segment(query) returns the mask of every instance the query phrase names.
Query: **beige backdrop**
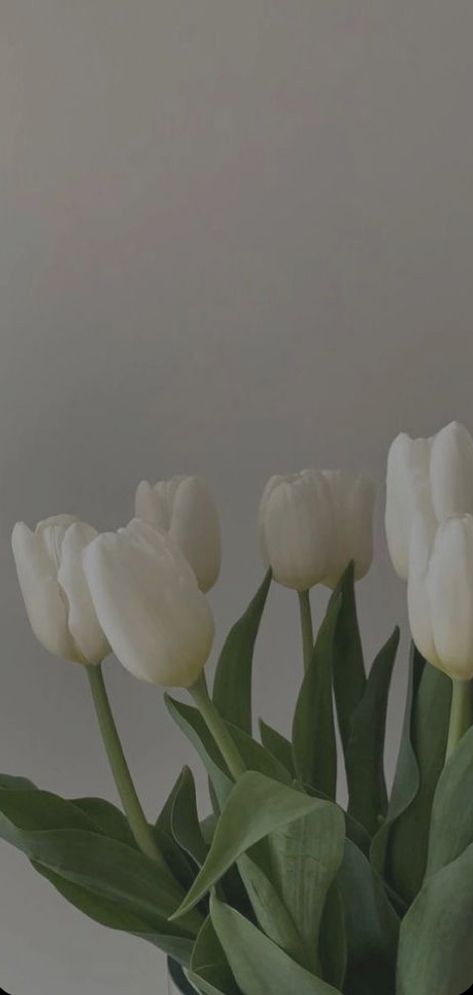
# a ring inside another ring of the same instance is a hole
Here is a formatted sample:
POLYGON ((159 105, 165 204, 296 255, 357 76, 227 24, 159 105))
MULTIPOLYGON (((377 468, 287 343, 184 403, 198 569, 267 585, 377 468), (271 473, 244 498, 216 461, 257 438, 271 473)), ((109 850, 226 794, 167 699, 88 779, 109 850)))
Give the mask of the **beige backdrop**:
MULTIPOLYGON (((222 511, 225 555, 221 581, 211 597, 218 620, 218 642, 262 576, 254 528, 258 495, 266 475, 307 465, 364 467, 383 480, 386 445, 401 428, 426 435, 455 416, 473 427, 472 375, 473 135, 471 124, 473 5, 467 0, 33 0, 0 0, 0 308, 1 318, 0 457, 1 591, 0 769, 29 776, 52 791, 114 797, 82 671, 47 657, 27 629, 8 546, 11 525, 64 511, 77 512, 101 528, 122 524, 130 515, 136 481, 198 470, 211 479, 222 511)), ((157 995, 165 990, 164 959, 153 947, 95 926, 65 904, 14 850, 0 843, 0 985, 14 995, 157 995)), ((154 814, 182 764, 191 755, 164 710, 159 691, 138 684, 112 661, 105 667, 117 716, 147 810, 154 814)), ((274 590, 257 651, 256 698, 258 711, 287 729, 301 667, 295 598, 274 590)), ((404 592, 389 568, 381 527, 383 496, 379 496, 377 564, 358 590, 369 655, 404 613, 404 592)), ((390 725, 389 769, 400 724, 405 655, 400 658, 390 725)), ((316 591, 315 603, 321 608, 327 595, 316 591)))

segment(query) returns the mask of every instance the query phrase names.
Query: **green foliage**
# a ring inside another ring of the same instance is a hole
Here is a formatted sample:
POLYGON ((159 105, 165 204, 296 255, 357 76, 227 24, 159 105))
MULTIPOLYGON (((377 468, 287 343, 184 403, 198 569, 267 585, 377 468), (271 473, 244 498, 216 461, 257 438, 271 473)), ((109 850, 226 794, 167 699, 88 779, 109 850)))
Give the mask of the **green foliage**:
POLYGON ((251 735, 252 729, 252 674, 253 652, 261 619, 266 602, 272 577, 269 569, 262 584, 242 617, 236 622, 225 641, 218 663, 214 681, 213 700, 222 717, 251 735))
POLYGON ((251 734, 251 685, 254 648, 271 581, 269 572, 249 607, 227 636, 217 667, 213 696, 214 724, 192 704, 165 695, 168 711, 195 749, 209 778, 214 813, 199 816, 194 778, 188 766, 182 769, 151 831, 165 862, 164 867, 143 855, 122 811, 99 797, 67 800, 38 788, 25 778, 0 774, 0 837, 18 848, 65 899, 96 922, 148 941, 169 955, 171 973, 183 995, 378 995, 459 995, 473 979, 473 728, 468 731, 444 764, 452 683, 412 650, 408 693, 395 780, 389 795, 384 776, 385 723, 391 677, 399 640, 397 628, 381 649, 366 676, 356 609, 352 564, 330 599, 296 701, 291 742, 265 721, 259 721, 260 743, 251 734), (349 793, 347 812, 336 802, 337 758, 333 701, 336 707, 349 793), (232 763, 233 748, 240 763, 232 763), (225 745, 233 777, 225 759, 225 745))
POLYGON ((330 797, 335 797, 337 774, 337 756, 332 699, 332 675, 334 639, 341 602, 339 597, 332 600, 318 634, 311 661, 304 677, 295 710, 292 734, 294 764, 297 775, 301 781, 323 792, 330 797))

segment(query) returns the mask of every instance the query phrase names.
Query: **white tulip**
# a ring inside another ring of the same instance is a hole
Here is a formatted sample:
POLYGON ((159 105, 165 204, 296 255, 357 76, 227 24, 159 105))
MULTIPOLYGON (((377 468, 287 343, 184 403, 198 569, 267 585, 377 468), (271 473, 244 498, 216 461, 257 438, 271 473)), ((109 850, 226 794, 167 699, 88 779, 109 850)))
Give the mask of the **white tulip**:
POLYGON ((409 551, 412 523, 415 516, 420 510, 429 522, 433 514, 438 525, 451 516, 473 512, 473 440, 465 427, 454 421, 430 439, 412 439, 403 432, 394 440, 389 450, 387 466, 387 489, 385 522, 388 547, 394 568, 400 579, 407 580, 409 565, 409 551))
POLYGON ((204 480, 196 476, 177 476, 168 480, 159 481, 154 486, 143 480, 138 486, 135 499, 135 516, 169 533, 179 546, 194 570, 200 589, 205 593, 215 584, 220 570, 221 552, 220 527, 217 509, 212 495, 208 486, 204 480))
POLYGON ((12 546, 21 590, 32 629, 45 648, 58 657, 83 664, 99 664, 111 650, 98 622, 82 567, 82 551, 97 534, 94 528, 72 516, 58 515, 40 522, 33 533, 23 522, 15 524, 12 535, 12 546))
POLYGON ((99 535, 86 549, 83 558, 85 572, 98 618, 115 654, 125 668, 138 678, 163 686, 190 687, 196 682, 210 653, 214 631, 213 620, 207 600, 198 587, 194 572, 172 537, 166 532, 135 518, 127 527, 116 532, 99 535))
POLYGON ((361 579, 368 571, 372 562, 373 550, 373 517, 375 498, 375 485, 371 478, 363 474, 356 475, 340 470, 322 472, 329 486, 333 518, 333 534, 330 544, 327 571, 322 582, 332 588, 336 586, 349 563, 353 561, 355 579, 361 579))
POLYGON ((413 638, 419 650, 428 661, 454 678, 465 680, 473 678, 473 516, 469 514, 451 517, 437 527, 433 518, 429 521, 420 513, 414 517, 411 540, 408 587, 408 601, 410 625, 413 638))
POLYGON ((323 580, 327 572, 333 532, 333 515, 329 485, 321 471, 306 470, 292 475, 271 477, 265 486, 260 503, 259 520, 261 548, 265 562, 271 567, 274 579, 285 586, 301 591, 307 590, 323 580))

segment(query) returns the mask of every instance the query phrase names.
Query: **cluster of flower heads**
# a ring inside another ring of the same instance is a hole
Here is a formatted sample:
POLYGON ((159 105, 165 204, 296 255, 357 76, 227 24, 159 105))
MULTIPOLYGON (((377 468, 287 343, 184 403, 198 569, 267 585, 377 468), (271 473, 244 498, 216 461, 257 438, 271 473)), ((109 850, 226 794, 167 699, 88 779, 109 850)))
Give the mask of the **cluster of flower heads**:
MULTIPOLYGON (((56 656, 88 665, 98 665, 111 651, 134 676, 160 685, 190 687, 198 678, 213 646, 214 622, 206 595, 219 575, 221 552, 219 517, 211 492, 203 479, 187 476, 151 484, 142 481, 136 490, 135 517, 125 528, 102 534, 72 516, 58 515, 39 523, 33 533, 23 522, 14 525, 12 544, 19 580, 31 626, 41 643, 56 656)), ((453 422, 431 439, 412 439, 403 433, 394 440, 388 456, 386 518, 388 546, 395 571, 407 582, 410 625, 417 647, 430 662, 457 678, 473 677, 473 441, 465 428, 453 422)), ((333 589, 351 561, 357 580, 367 573, 373 556, 372 530, 375 490, 372 480, 364 474, 308 469, 296 474, 272 477, 265 486, 258 511, 262 554, 276 581, 301 593, 320 583, 333 589)))

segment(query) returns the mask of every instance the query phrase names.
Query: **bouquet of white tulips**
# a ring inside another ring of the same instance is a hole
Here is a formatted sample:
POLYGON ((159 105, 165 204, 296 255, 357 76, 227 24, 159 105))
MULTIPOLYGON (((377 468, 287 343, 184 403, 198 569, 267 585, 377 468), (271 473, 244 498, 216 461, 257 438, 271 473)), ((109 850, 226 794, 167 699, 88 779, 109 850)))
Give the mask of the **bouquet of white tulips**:
POLYGON ((473 980, 473 441, 464 427, 452 423, 431 439, 396 438, 388 457, 386 531, 393 567, 406 583, 412 642, 408 693, 394 784, 388 792, 384 774, 385 726, 389 689, 399 636, 397 628, 367 667, 357 620, 355 582, 368 571, 372 558, 373 483, 363 475, 310 469, 291 476, 270 478, 261 497, 259 526, 266 571, 261 587, 222 645, 211 692, 203 674, 214 640, 214 624, 206 593, 216 582, 220 564, 220 531, 216 507, 205 483, 191 476, 137 487, 135 518, 119 532, 98 535, 92 527, 64 514, 41 522, 33 532, 21 522, 13 530, 14 558, 29 620, 38 639, 55 655, 84 666, 121 806, 96 798, 63 799, 18 776, 0 775, 0 836, 20 849, 66 900, 101 924, 142 938, 168 954, 171 974, 179 992, 218 995, 461 995, 473 980), (145 816, 125 758, 106 691, 102 663, 111 652, 135 677, 161 687, 185 689, 186 694, 164 696, 171 716, 191 742, 208 775, 210 798, 198 809, 193 773, 184 767, 156 819, 145 816), (263 611, 271 611, 271 583, 284 584, 299 600, 301 627, 301 681, 289 740, 261 718, 257 735, 252 718, 252 657, 263 611), (331 590, 320 631, 313 632, 310 593, 317 584, 331 590), (349 790, 346 811, 337 797, 337 772, 343 762, 349 790), (342 747, 337 757, 336 723, 342 747))

